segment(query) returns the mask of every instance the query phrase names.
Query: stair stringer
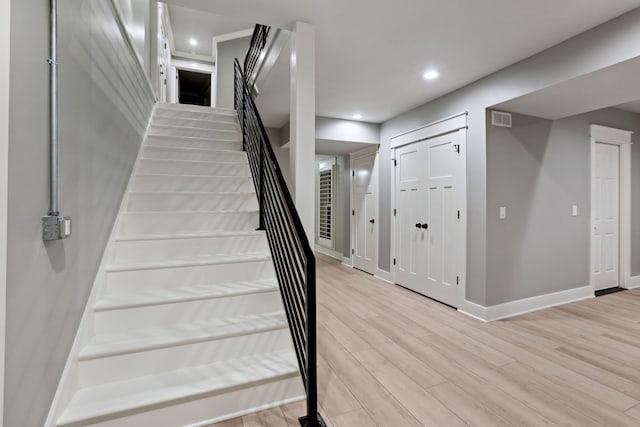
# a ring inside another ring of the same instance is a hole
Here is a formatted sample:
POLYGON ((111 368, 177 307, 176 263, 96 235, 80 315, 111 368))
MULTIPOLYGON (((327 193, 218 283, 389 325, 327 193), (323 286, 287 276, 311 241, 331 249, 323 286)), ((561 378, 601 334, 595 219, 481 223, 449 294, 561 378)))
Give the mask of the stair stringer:
POLYGON ((97 300, 104 294, 106 281, 106 267, 112 257, 115 241, 122 215, 128 202, 136 173, 139 167, 147 136, 157 106, 156 102, 151 113, 137 155, 114 222, 99 266, 72 345, 47 417, 43 427, 55 427, 62 412, 69 403, 78 385, 78 355, 83 347, 88 344, 93 335, 94 327, 94 312, 93 307, 97 300))

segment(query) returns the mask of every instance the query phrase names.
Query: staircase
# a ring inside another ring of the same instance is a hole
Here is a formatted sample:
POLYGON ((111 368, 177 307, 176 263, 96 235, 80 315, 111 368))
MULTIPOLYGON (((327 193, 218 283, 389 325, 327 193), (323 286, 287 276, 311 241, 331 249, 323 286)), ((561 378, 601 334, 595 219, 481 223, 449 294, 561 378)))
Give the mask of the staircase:
POLYGON ((258 204, 246 156, 242 149, 237 119, 233 111, 158 103, 138 159, 80 330, 67 374, 69 391, 62 393, 57 426, 166 426, 203 425, 304 398, 304 391, 266 237, 263 231, 255 231, 258 224, 258 204))

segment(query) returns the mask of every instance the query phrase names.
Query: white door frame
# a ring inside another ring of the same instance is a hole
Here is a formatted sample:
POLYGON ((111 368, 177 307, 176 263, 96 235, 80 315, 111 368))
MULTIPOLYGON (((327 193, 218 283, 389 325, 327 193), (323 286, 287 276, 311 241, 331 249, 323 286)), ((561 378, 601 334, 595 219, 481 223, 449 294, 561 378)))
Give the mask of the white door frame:
MULTIPOLYGON (((0 60, 0 383, 4 385, 5 347, 6 317, 7 260, 7 253, 8 177, 9 133, 9 109, 10 73, 10 26, 11 20, 10 1, 0 2, 0 52, 4 52, 0 60)), ((4 386, 0 390, 0 427, 2 427, 4 416, 3 410, 4 406, 4 386)))
POLYGON ((630 262, 631 244, 630 234, 631 230, 631 143, 632 131, 624 130, 594 124, 590 125, 591 157, 590 187, 591 191, 590 228, 590 256, 589 269, 590 285, 595 293, 595 282, 593 272, 593 256, 594 240, 593 236, 594 218, 593 212, 595 199, 594 194, 593 177, 595 170, 595 153, 596 143, 604 143, 619 146, 620 157, 619 180, 619 192, 620 196, 619 219, 619 286, 623 288, 629 288, 631 284, 630 262))
POLYGON ((458 196, 461 208, 460 217, 460 225, 462 232, 459 236, 457 262, 459 274, 458 295, 457 306, 459 310, 463 308, 466 300, 467 244, 468 225, 467 218, 467 146, 467 112, 463 112, 430 123, 392 137, 390 141, 391 161, 390 173, 391 185, 391 199, 390 210, 391 226, 390 235, 391 251, 390 268, 393 283, 396 283, 396 266, 393 261, 397 258, 396 237, 396 217, 395 213, 396 205, 396 149, 405 145, 422 141, 453 132, 462 132, 462 142, 460 150, 461 160, 465 166, 462 170, 463 175, 459 180, 464 184, 458 196))
MULTIPOLYGON (((353 166, 354 160, 371 155, 378 156, 379 150, 379 145, 376 144, 369 147, 357 151, 350 154, 350 229, 350 260, 351 266, 354 266, 355 223, 355 217, 353 214, 355 205, 354 200, 355 185, 354 178, 354 170, 353 166)), ((375 270, 372 274, 378 274, 379 266, 379 262, 378 258, 379 254, 379 221, 378 219, 374 225, 376 229, 377 241, 375 247, 375 253, 374 257, 375 261, 375 270)), ((376 177, 375 183, 376 201, 376 218, 379 218, 379 178, 376 177)))

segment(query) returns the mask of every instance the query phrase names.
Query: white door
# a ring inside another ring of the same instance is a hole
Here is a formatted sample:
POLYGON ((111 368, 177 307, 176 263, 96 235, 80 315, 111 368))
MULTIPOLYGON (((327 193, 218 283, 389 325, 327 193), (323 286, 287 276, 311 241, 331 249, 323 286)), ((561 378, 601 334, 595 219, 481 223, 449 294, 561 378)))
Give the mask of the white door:
POLYGON ((592 275, 596 290, 600 290, 619 286, 619 229, 620 177, 620 146, 602 143, 595 143, 594 157, 592 215, 592 275))
POLYGON ((426 294, 432 298, 453 306, 457 306, 457 285, 458 267, 457 263, 459 235, 462 231, 459 226, 460 221, 458 212, 460 208, 458 193, 460 186, 465 184, 460 182, 461 173, 460 169, 464 166, 460 155, 461 145, 461 134, 457 132, 424 141, 427 163, 426 171, 427 175, 425 184, 427 195, 422 203, 426 203, 428 229, 427 246, 426 294))
POLYGON ((377 207, 377 180, 376 153, 352 160, 352 172, 353 216, 354 220, 353 245, 354 252, 353 263, 354 267, 375 275, 377 264, 377 232, 378 228, 377 207))
POLYGON ((396 282, 427 296, 452 306, 458 306, 458 281, 459 271, 463 266, 459 265, 459 245, 464 236, 459 213, 462 207, 464 191, 464 162, 461 154, 464 140, 462 132, 456 132, 415 143, 396 149, 396 247, 396 282))
POLYGON ((426 226, 423 222, 422 214, 426 216, 426 212, 420 207, 421 201, 425 198, 424 183, 424 163, 422 157, 423 152, 421 143, 415 143, 397 149, 395 154, 396 164, 396 258, 396 279, 397 283, 419 292, 425 292, 421 285, 424 281, 425 273, 425 263, 427 255, 426 234, 426 226))

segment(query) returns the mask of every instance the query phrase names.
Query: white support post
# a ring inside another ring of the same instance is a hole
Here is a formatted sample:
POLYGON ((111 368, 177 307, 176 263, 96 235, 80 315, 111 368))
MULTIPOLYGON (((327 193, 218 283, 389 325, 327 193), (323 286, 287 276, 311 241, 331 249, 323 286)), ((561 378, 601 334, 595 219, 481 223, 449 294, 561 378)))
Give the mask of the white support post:
POLYGON ((290 174, 294 200, 310 243, 313 247, 315 239, 315 228, 314 224, 315 212, 315 180, 313 174, 315 169, 315 27, 306 23, 296 22, 291 39, 291 48, 290 133, 290 174))

